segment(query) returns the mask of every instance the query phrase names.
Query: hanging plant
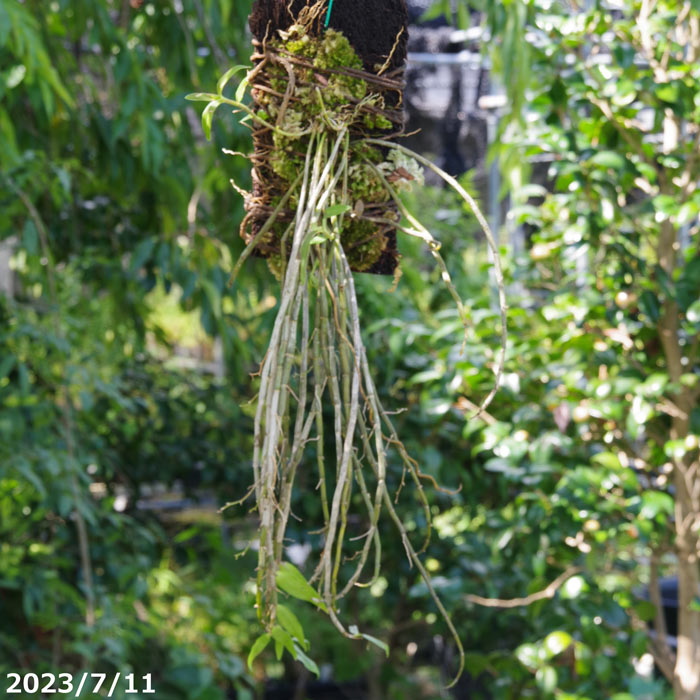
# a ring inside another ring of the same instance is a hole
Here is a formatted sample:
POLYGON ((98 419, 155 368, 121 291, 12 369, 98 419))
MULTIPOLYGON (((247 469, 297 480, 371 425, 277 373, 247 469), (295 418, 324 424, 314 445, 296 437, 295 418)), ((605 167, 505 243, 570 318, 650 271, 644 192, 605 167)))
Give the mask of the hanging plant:
MULTIPOLYGON (((279 307, 261 370, 254 425, 253 486, 259 521, 257 611, 265 630, 251 650, 250 661, 273 639, 279 656, 285 649, 315 671, 315 665, 307 656, 303 629, 290 609, 280 603, 279 591, 309 602, 325 613, 344 636, 369 640, 387 650, 384 643, 342 622, 341 601, 356 586, 371 586, 381 574, 381 517, 385 513, 398 529, 409 563, 417 568, 459 651, 458 677, 464 664, 463 646, 419 556, 429 543, 431 514, 423 483, 433 482, 406 450, 377 391, 363 342, 353 271, 391 273, 397 265, 396 231, 423 239, 435 259, 466 328, 467 314, 439 252, 440 244, 404 205, 400 192, 423 183, 423 166, 432 169, 460 194, 480 222, 492 252, 500 299, 503 343, 496 384, 502 368, 505 344, 505 296, 497 249, 487 223, 469 194, 448 174, 398 142, 404 122, 401 108, 403 59, 393 68, 403 29, 393 39, 392 52, 370 73, 343 32, 320 26, 330 10, 324 0, 302 7, 286 28, 269 31, 254 43, 253 68, 235 67, 220 79, 217 94, 193 94, 187 98, 208 102, 201 119, 208 137, 213 113, 222 104, 232 106, 253 131, 253 193, 243 192, 247 213, 240 230, 248 245, 234 268, 233 278, 251 253, 264 257, 280 282, 279 307), (320 554, 308 579, 284 557, 296 477, 300 467, 307 473, 315 467, 322 522, 320 554), (394 504, 408 474, 428 526, 422 544, 414 545, 394 504), (233 100, 223 95, 230 78, 245 69, 246 73, 233 100), (397 481, 388 466, 390 452, 400 461, 404 471, 397 481), (244 103, 246 90, 252 95, 252 104, 244 103), (323 408, 333 413, 328 421, 323 408)), ((494 398, 495 386, 481 408, 494 398)))

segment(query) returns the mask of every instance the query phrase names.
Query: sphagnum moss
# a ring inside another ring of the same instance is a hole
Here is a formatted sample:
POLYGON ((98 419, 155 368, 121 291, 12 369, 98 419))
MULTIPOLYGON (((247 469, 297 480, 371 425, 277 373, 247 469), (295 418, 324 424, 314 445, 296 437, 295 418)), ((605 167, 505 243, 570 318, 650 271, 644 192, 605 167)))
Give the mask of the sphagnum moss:
MULTIPOLYGON (((256 599, 258 615, 266 630, 251 650, 251 658, 271 640, 311 667, 299 622, 278 600, 279 590, 312 603, 325 612, 343 635, 383 643, 342 623, 342 600, 355 586, 371 586, 381 571, 380 516, 386 512, 399 532, 410 564, 418 570, 458 648, 460 675, 465 660, 461 640, 418 555, 429 545, 430 512, 422 481, 433 481, 408 454, 379 398, 360 331, 359 312, 352 271, 369 269, 383 249, 382 231, 396 228, 426 241, 466 325, 466 313, 439 252, 439 244, 402 203, 399 192, 423 180, 419 161, 442 176, 475 212, 493 253, 501 305, 502 347, 496 378, 497 387, 505 353, 505 296, 497 248, 481 211, 456 181, 428 161, 397 144, 367 131, 368 116, 374 130, 384 117, 391 127, 399 127, 381 92, 373 92, 378 78, 352 67, 362 65, 344 36, 335 30, 313 38, 307 30, 321 3, 302 11, 295 26, 266 42, 248 79, 258 106, 257 112, 219 93, 214 104, 227 103, 247 113, 259 135, 264 131, 265 163, 254 159, 254 167, 277 179, 278 192, 261 202, 248 195, 249 216, 267 216, 250 238, 233 274, 256 247, 263 246, 271 267, 281 282, 280 301, 267 352, 259 371, 260 385, 254 423, 253 488, 260 519, 256 599), (297 469, 312 469, 314 460, 317 471, 317 491, 322 513, 320 555, 309 580, 283 559, 297 469), (429 527, 424 544, 417 551, 394 505, 408 475, 429 527), (327 441, 334 446, 334 463, 327 455, 324 404, 332 406, 332 429, 327 441), (401 469, 389 468, 389 455, 401 469), (308 459, 311 445, 316 459, 308 459)), ((491 391, 482 408, 494 397, 491 391)))

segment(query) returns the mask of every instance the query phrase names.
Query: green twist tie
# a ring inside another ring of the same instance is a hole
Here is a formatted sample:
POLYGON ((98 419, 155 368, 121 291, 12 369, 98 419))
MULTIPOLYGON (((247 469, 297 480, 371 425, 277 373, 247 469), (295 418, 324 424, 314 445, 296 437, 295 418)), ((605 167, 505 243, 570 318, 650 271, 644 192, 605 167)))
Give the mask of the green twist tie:
POLYGON ((333 0, 330 0, 328 9, 325 22, 325 28, 327 29, 329 25, 330 17, 333 4, 333 0))

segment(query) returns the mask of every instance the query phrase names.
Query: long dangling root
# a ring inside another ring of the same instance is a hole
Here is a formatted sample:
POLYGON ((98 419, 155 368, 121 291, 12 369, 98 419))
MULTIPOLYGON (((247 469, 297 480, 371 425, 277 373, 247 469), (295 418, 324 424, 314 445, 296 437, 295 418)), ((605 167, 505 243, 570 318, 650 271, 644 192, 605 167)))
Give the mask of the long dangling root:
MULTIPOLYGON (((275 623, 277 599, 276 575, 282 565, 297 470, 310 445, 316 450, 317 484, 322 516, 322 549, 309 583, 314 584, 332 622, 343 635, 353 638, 360 636, 353 628, 347 629, 341 620, 340 601, 356 586, 369 586, 379 577, 381 559, 380 516, 384 509, 397 528, 411 566, 416 566, 459 650, 461 674, 464 656, 462 643, 418 555, 429 543, 430 511, 421 479, 426 478, 400 441, 389 414, 379 400, 361 335, 358 304, 352 273, 339 236, 344 213, 328 216, 325 212, 338 203, 339 185, 347 173, 348 130, 341 128, 332 135, 321 131, 312 133, 299 192, 299 203, 294 222, 290 253, 281 287, 280 306, 260 374, 260 388, 255 418, 254 487, 260 519, 258 582, 258 613, 266 628, 275 623), (415 486, 415 494, 424 512, 428 531, 421 549, 415 548, 393 502, 397 489, 388 483, 387 457, 392 449, 415 486), (323 408, 325 402, 333 408, 333 439, 329 446, 325 441, 323 408), (365 510, 363 518, 350 517, 358 504, 365 510), (329 468, 328 451, 335 453, 335 469, 329 468), (372 561, 367 578, 363 575, 372 561)), ((443 266, 443 279, 451 284, 443 266)), ((419 223, 411 218, 410 223, 415 229, 419 223)))
MULTIPOLYGON (((278 175, 271 180, 281 192, 275 203, 259 193, 247 196, 245 225, 253 228, 232 276, 254 250, 272 257, 281 282, 280 301, 267 352, 259 371, 260 385, 254 423, 253 488, 260 520, 257 578, 257 612, 265 628, 274 633, 278 607, 278 574, 282 569, 297 475, 302 464, 305 479, 315 464, 314 482, 320 503, 320 520, 321 550, 308 584, 315 587, 314 601, 343 635, 352 638, 368 637, 342 623, 341 601, 355 587, 371 586, 380 576, 381 554, 380 518, 385 511, 397 529, 411 567, 415 566, 453 638, 459 654, 458 680, 465 664, 462 642, 419 557, 430 540, 431 512, 422 481, 435 482, 408 453, 378 395, 361 335, 358 304, 352 270, 371 268, 373 257, 358 267, 363 255, 382 253, 371 237, 384 241, 387 231, 401 230, 425 240, 441 271, 442 279, 454 299, 467 334, 467 312, 439 252, 440 244, 404 205, 397 191, 423 176, 416 161, 436 171, 472 207, 493 253, 501 309, 502 345, 495 386, 481 405, 482 411, 492 399, 502 374, 506 342, 504 285, 495 240, 475 202, 454 179, 423 158, 393 141, 397 133, 372 139, 372 132, 381 117, 392 130, 401 110, 384 99, 388 91, 397 90, 396 75, 372 76, 355 69, 310 71, 310 58, 303 53, 294 55, 278 44, 272 51, 263 40, 248 82, 257 90, 257 112, 221 96, 220 100, 244 111, 253 121, 256 140, 255 173, 269 173, 273 147, 280 157, 289 150, 299 168, 288 173, 289 162, 276 161, 278 175), (394 505, 408 482, 426 520, 425 541, 416 549, 394 505), (323 100, 322 83, 339 74, 362 83, 337 83, 359 91, 354 99, 323 100), (283 66, 289 78, 285 92, 279 92, 279 77, 269 69, 283 66), (398 478, 388 464, 390 454, 402 471, 398 478), (370 237, 348 235, 358 227, 370 237), (259 105, 265 103, 267 111, 262 118, 259 105), (332 435, 325 432, 332 418, 332 435)), ((304 43, 304 23, 290 30, 295 45, 304 43)), ((329 40, 347 52, 349 45, 328 32, 329 40)))

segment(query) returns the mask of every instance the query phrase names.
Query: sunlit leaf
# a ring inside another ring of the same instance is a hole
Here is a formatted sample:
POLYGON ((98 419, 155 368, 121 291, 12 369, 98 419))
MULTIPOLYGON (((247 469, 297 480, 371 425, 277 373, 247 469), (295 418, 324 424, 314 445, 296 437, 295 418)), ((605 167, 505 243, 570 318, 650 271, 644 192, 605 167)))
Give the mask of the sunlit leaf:
POLYGON ((551 656, 555 656, 561 653, 573 643, 573 638, 566 632, 559 630, 550 633, 544 640, 544 647, 551 656))
POLYGON ((243 99, 246 91, 249 84, 247 76, 245 77, 239 82, 235 95, 235 100, 240 103, 243 99))
POLYGON ((328 207, 324 212, 325 216, 329 218, 334 216, 338 216, 342 214, 346 213, 352 210, 351 206, 344 204, 337 204, 328 207))
POLYGON ((673 499, 669 494, 658 491, 645 491, 642 495, 642 507, 640 513, 640 517, 646 519, 652 519, 661 514, 668 516, 672 516, 674 509, 674 503, 673 499))
POLYGON ((535 678, 538 686, 540 687, 543 692, 548 694, 553 693, 557 686, 558 680, 558 675, 556 669, 551 666, 545 666, 537 670, 535 678))
POLYGON ((286 593, 295 598, 316 604, 323 609, 325 608, 317 592, 306 580, 299 570, 292 564, 288 562, 284 562, 280 567, 277 573, 276 580, 277 586, 286 593))
POLYGON ((231 78, 238 73, 242 71, 247 71, 249 68, 249 66, 243 65, 236 65, 231 68, 224 73, 219 79, 217 83, 217 92, 219 96, 223 95, 224 89, 231 78))

